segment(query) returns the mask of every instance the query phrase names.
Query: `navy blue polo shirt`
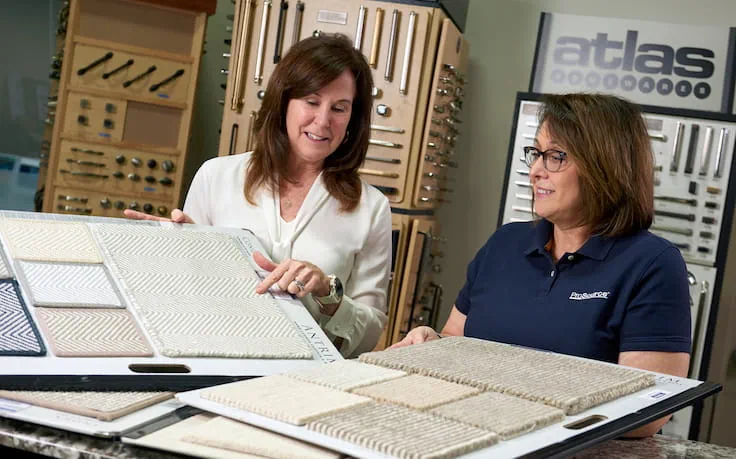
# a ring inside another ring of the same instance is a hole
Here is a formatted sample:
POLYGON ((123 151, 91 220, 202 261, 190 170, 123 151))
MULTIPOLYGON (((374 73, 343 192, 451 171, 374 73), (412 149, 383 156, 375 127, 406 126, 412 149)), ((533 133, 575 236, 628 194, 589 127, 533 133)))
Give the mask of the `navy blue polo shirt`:
POLYGON ((629 236, 608 238, 594 235, 575 253, 567 253, 556 263, 545 249, 554 228, 550 222, 543 220, 537 222, 511 223, 498 229, 476 255, 468 267, 466 283, 457 297, 456 308, 466 316, 465 336, 525 346, 616 363, 620 352, 638 351, 690 352, 691 320, 686 266, 679 250, 666 240, 645 231, 629 236))

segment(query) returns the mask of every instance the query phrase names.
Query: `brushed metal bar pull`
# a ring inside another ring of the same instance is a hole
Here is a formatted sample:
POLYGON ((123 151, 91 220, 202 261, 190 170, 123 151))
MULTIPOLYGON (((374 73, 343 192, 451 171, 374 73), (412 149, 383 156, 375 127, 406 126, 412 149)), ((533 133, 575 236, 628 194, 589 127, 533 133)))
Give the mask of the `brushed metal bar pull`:
POLYGON ((696 218, 695 214, 686 214, 674 212, 658 210, 655 210, 654 213, 656 215, 671 218, 679 219, 694 222, 696 218))
POLYGON ((299 41, 300 31, 303 13, 305 6, 303 2, 297 0, 296 7, 295 19, 292 34, 292 45, 299 41))
POLYGON ((66 195, 58 195, 58 199, 60 200, 72 202, 79 202, 85 204, 88 202, 88 198, 84 197, 78 197, 66 195))
POLYGON ((655 226, 650 227, 651 230, 656 231, 666 232, 688 236, 692 236, 694 234, 692 229, 666 226, 655 226))
POLYGON ((403 148, 403 145, 401 144, 388 141, 373 139, 369 139, 369 144, 379 146, 398 149, 403 148))
POLYGON ((683 137, 684 126, 682 122, 678 121, 676 124, 676 129, 671 158, 670 171, 673 172, 677 172, 679 168, 680 157, 683 137))
POLYGON ((399 178, 400 174, 399 173, 382 171, 369 169, 364 169, 362 168, 357 170, 360 174, 367 175, 382 177, 391 178, 399 178))
POLYGON ((257 50, 257 57, 254 78, 254 83, 260 85, 263 79, 263 63, 264 57, 267 26, 272 0, 264 0, 261 21, 260 31, 257 50))
POLYGON ((689 205, 694 207, 697 206, 697 199, 692 199, 675 197, 667 196, 654 196, 654 199, 663 201, 689 205))
POLYGON ((667 140, 667 136, 664 134, 648 134, 648 137, 653 140, 661 141, 662 142, 666 142, 667 140))
POLYGON ((692 174, 693 170, 696 151, 697 145, 699 140, 699 136, 700 126, 694 123, 691 127, 691 134, 689 140, 685 166, 684 173, 688 174, 692 174))
POLYGON ((532 186, 530 182, 519 181, 515 181, 514 184, 518 186, 528 188, 532 188, 532 186))
POLYGON ((703 151, 701 157, 701 164, 700 168, 699 175, 703 176, 707 175, 711 152, 713 137, 713 127, 708 126, 705 131, 703 151))
POLYGON ((373 69, 377 68, 378 56, 380 45, 384 15, 384 10, 381 8, 376 8, 376 21, 374 27, 373 39, 369 62, 369 64, 373 69))
POLYGON ((516 195, 515 193, 515 198, 527 201, 531 201, 533 200, 533 196, 524 194, 518 193, 516 195))
POLYGON ((409 15, 409 21, 406 44, 405 47, 399 89, 399 93, 402 95, 406 95, 408 82, 409 72, 411 66, 412 52, 414 44, 414 38, 416 25, 417 13, 412 11, 409 15))
POLYGON ((249 115, 248 126, 247 136, 246 143, 246 151, 252 151, 252 144, 254 135, 254 128, 255 120, 257 116, 257 111, 251 111, 249 115))
POLYGON ((394 9, 392 15, 391 30, 389 38, 388 53, 384 76, 385 81, 391 82, 393 78, 393 70, 396 51, 396 44, 398 32, 400 13, 398 9, 394 9))
POLYGON ((534 214, 532 208, 528 207, 518 206, 512 206, 512 210, 524 213, 534 214))
POLYGON ((378 125, 373 124, 369 126, 372 130, 388 132, 394 133, 398 133, 402 134, 405 133, 405 129, 397 127, 394 127, 378 125))
POLYGON ((72 147, 70 151, 75 152, 87 154, 98 156, 104 156, 105 153, 100 151, 93 150, 84 148, 72 147))
POLYGON ((280 62, 285 32, 285 22, 286 16, 288 9, 288 1, 281 0, 277 29, 276 41, 275 43, 273 61, 274 64, 278 64, 280 62))
POLYGON ((721 178, 722 174, 723 161, 725 154, 726 145, 728 141, 729 130, 723 127, 720 132, 714 167, 713 178, 721 178))
POLYGON ((92 210, 91 208, 87 208, 75 207, 72 206, 59 204, 58 206, 57 204, 57 210, 72 212, 87 214, 91 214, 92 210))
POLYGON ((527 170, 518 169, 517 168, 516 173, 520 175, 527 176, 529 175, 529 171, 527 170))
POLYGON ((391 164, 400 164, 401 160, 400 159, 392 158, 386 158, 378 157, 368 156, 367 155, 366 160, 391 164))
POLYGON ((354 48, 357 50, 361 50, 364 32, 364 27, 367 10, 365 6, 361 5, 359 9, 357 26, 355 35, 354 48))
POLYGON ((64 174, 68 174, 73 176, 84 177, 107 179, 109 178, 109 175, 100 174, 88 172, 78 171, 71 171, 63 169, 59 169, 59 172, 64 174))
POLYGON ((67 163, 85 166, 98 167, 102 168, 106 167, 106 163, 102 163, 84 160, 76 160, 71 158, 67 158, 66 161, 67 163))
POLYGON ((231 129, 231 133, 228 152, 228 155, 232 155, 235 154, 235 150, 236 148, 239 125, 237 124, 233 124, 231 129))

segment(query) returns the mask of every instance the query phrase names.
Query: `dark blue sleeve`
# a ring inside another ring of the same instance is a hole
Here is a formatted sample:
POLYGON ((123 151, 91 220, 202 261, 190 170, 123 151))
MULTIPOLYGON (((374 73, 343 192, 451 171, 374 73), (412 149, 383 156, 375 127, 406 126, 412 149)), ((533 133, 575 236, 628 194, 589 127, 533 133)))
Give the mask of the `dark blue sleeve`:
POLYGON ((468 267, 466 274, 466 282, 458 294, 455 304, 456 308, 462 313, 467 316, 471 307, 470 300, 473 287, 479 273, 483 271, 482 267, 491 243, 493 236, 491 236, 484 246, 478 251, 468 267))
POLYGON ((686 265, 678 249, 674 247, 668 247, 650 263, 641 278, 629 304, 621 327, 620 340, 620 352, 636 351, 685 352, 689 353, 691 348, 691 317, 686 265))

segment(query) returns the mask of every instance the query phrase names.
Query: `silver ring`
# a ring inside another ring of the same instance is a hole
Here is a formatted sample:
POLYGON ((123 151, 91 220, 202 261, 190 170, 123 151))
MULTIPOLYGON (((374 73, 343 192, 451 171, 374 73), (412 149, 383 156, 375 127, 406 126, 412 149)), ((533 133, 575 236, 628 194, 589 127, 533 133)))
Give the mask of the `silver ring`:
POLYGON ((298 279, 295 279, 291 282, 295 283, 299 290, 300 291, 304 289, 305 285, 302 281, 298 279))

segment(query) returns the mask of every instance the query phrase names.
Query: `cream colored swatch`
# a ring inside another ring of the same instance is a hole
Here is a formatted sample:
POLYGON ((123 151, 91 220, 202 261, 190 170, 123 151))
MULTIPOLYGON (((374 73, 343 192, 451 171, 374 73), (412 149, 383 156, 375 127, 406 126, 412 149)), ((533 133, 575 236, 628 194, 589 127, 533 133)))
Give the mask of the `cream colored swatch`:
POLYGON ((148 274, 154 274, 165 273, 173 275, 200 276, 237 280, 244 282, 250 282, 254 287, 260 280, 251 266, 245 259, 205 259, 183 258, 170 253, 152 256, 124 253, 115 253, 112 258, 118 269, 124 273, 132 272, 148 274), (256 284, 252 284, 255 280, 256 284))
POLYGON ((121 301, 107 273, 104 264, 57 263, 19 261, 19 276, 28 287, 31 301, 34 306, 91 307, 114 307, 121 308, 125 307, 121 301))
POLYGON ((6 240, 11 257, 18 259, 41 261, 91 263, 102 263, 102 257, 86 224, 79 222, 62 222, 56 221, 0 218, 0 231, 6 240))
POLYGON ((136 310, 147 312, 184 314, 201 313, 223 316, 282 317, 284 313, 280 307, 270 298, 266 296, 261 296, 253 298, 221 298, 196 295, 162 295, 138 292, 132 292, 132 301, 136 310))
POLYGON ((13 276, 3 254, 2 253, 2 246, 0 243, 0 280, 5 279, 13 278, 13 276))
POLYGON ((427 458, 447 458, 459 456, 483 448, 491 446, 499 440, 496 434, 454 421, 440 418, 426 413, 413 410, 404 407, 373 402, 323 417, 308 424, 308 429, 385 454, 400 458, 422 459, 427 458))
POLYGON ((640 370, 557 354, 466 337, 450 337, 418 345, 360 355, 360 361, 414 373, 418 373, 480 388, 484 390, 506 393, 559 408, 569 415, 578 413, 600 404, 646 388, 654 384, 654 375, 640 370))
POLYGON ((408 375, 405 372, 362 363, 355 360, 340 360, 332 363, 289 372, 284 375, 292 378, 341 390, 349 391, 358 387, 366 386, 408 375))
POLYGON ((396 404, 419 410, 425 410, 432 407, 471 396, 480 392, 477 388, 420 375, 410 375, 405 377, 394 379, 368 386, 360 387, 352 391, 357 394, 367 396, 382 402, 396 404))
POLYGON ((151 356, 152 352, 141 331, 128 311, 113 309, 102 309, 36 308, 35 311, 44 335, 47 339, 54 354, 61 357, 90 357, 151 356))
POLYGON ((436 415, 468 424, 475 427, 496 432, 504 441, 533 431, 561 421, 565 418, 564 412, 559 409, 542 404, 495 392, 487 392, 434 408, 428 412, 436 415))
POLYGON ((187 442, 242 453, 253 454, 276 459, 321 459, 340 458, 340 454, 285 436, 263 429, 223 417, 217 417, 190 430, 182 439, 187 442))
POLYGON ((239 453, 222 449, 214 448, 183 441, 182 438, 203 424, 215 418, 216 414, 202 413, 190 417, 139 438, 136 442, 136 445, 192 456, 211 459, 248 459, 261 458, 261 456, 239 453))
POLYGON ((297 425, 302 425, 333 412, 339 411, 370 402, 368 398, 305 382, 300 381, 281 375, 272 375, 218 386, 202 390, 199 397, 230 407, 240 409, 281 421, 297 425))
POLYGON ((0 398, 4 398, 27 403, 37 406, 94 418, 104 421, 111 421, 131 413, 171 398, 175 395, 171 392, 93 392, 85 391, 61 392, 39 391, 10 391, 0 390, 0 398))

